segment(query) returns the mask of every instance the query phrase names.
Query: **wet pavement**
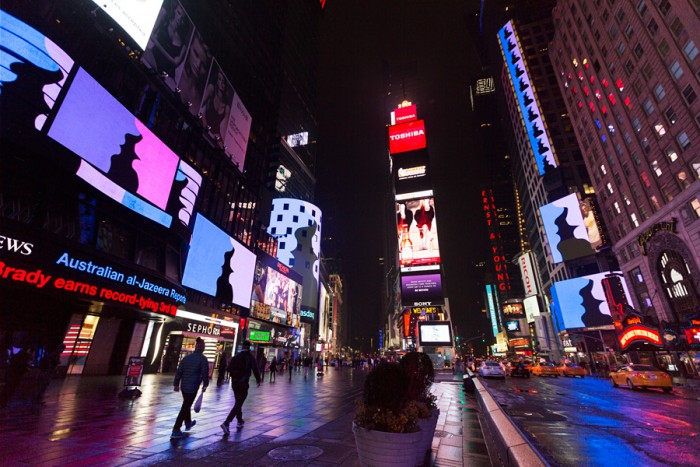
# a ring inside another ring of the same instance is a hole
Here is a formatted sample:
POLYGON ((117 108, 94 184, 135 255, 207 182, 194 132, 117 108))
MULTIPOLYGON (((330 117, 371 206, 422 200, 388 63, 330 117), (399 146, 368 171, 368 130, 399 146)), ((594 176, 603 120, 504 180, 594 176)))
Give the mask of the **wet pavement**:
MULTIPOLYGON (((359 464, 352 428, 356 400, 360 397, 366 371, 347 368, 336 370, 331 368, 321 377, 311 376, 305 381, 301 372, 294 372, 291 383, 279 373, 275 383, 269 383, 269 375, 259 388, 253 383, 243 409, 245 427, 239 430, 231 423, 231 434, 225 437, 220 427, 234 402, 233 392, 227 384, 217 388, 214 381, 205 394, 201 412, 192 416, 197 422, 184 439, 170 440, 171 431, 182 401, 181 395, 172 391, 172 375, 145 375, 141 386, 142 396, 133 400, 118 399, 117 394, 122 388, 123 377, 70 377, 52 382, 41 403, 32 405, 15 403, 0 414, 0 464, 7 465, 166 465, 306 465, 319 466, 332 465, 355 466, 359 464)), ((431 391, 437 396, 440 413, 430 459, 426 464, 436 466, 491 465, 478 419, 478 408, 473 395, 463 393, 459 378, 449 373, 439 373, 431 391)))

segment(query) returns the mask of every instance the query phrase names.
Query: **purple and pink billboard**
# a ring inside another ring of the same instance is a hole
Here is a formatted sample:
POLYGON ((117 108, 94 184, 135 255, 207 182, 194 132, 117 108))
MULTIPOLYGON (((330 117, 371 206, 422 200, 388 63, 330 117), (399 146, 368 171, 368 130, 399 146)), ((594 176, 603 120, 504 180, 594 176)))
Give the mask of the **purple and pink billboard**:
POLYGON ((420 306, 443 305, 444 301, 441 283, 441 276, 438 272, 434 274, 402 275, 401 279, 402 291, 402 306, 420 306))

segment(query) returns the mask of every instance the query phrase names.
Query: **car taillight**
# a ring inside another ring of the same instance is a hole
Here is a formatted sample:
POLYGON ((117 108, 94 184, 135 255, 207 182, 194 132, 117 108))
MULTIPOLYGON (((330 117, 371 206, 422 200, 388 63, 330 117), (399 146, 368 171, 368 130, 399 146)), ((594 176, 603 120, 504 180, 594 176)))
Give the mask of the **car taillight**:
POLYGON ((663 376, 665 378, 670 378, 670 376, 668 374, 664 373, 663 376))

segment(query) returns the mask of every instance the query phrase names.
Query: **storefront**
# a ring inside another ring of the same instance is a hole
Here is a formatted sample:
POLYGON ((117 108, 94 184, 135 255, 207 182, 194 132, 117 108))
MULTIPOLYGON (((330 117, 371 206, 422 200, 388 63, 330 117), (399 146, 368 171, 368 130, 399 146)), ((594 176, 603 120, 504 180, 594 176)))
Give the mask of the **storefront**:
POLYGON ((297 358, 302 354, 300 343, 304 338, 304 327, 298 329, 279 325, 254 319, 250 319, 249 323, 248 340, 255 346, 254 353, 259 361, 263 357, 270 361, 274 356, 279 361, 288 357, 297 358))

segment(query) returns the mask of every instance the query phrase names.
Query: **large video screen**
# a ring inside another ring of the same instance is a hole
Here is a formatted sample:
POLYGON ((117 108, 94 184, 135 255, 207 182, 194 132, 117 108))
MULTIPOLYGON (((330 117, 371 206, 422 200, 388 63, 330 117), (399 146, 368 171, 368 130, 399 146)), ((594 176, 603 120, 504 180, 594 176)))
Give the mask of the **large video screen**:
POLYGON ((401 153, 393 157, 392 164, 395 192, 397 195, 402 194, 407 194, 432 189, 432 184, 430 180, 428 166, 428 149, 420 149, 422 150, 410 151, 401 153))
POLYGON ((430 197, 410 200, 400 200, 396 202, 397 235, 401 268, 402 272, 417 271, 421 267, 440 264, 440 256, 434 198, 430 197))
POLYGON ((163 0, 94 0, 92 1, 108 14, 136 43, 142 50, 145 48, 159 14, 163 0))
POLYGON ((532 86, 527 65, 522 53, 514 23, 511 19, 498 33, 498 38, 511 84, 511 89, 515 96, 523 125, 540 175, 544 175, 546 171, 556 168, 558 164, 554 148, 550 140, 543 113, 539 105, 536 89, 532 86))
POLYGON ((292 326, 298 324, 301 308, 303 277, 276 259, 261 253, 256 265, 251 304, 251 317, 292 326))
POLYGON ((200 214, 197 214, 182 281, 183 285, 215 297, 225 304, 233 304, 248 309, 251 303, 251 294, 256 262, 256 256, 243 245, 231 237, 200 214))
POLYGON ((419 344, 422 346, 452 346, 453 344, 451 325, 450 321, 419 321, 418 324, 419 344))
POLYGON ((185 163, 136 118, 81 68, 77 72, 48 132, 49 136, 82 158, 76 174, 119 203, 167 227, 187 227, 193 212, 195 200, 203 179, 192 167, 185 163), (179 222, 172 223, 173 215, 179 222))
POLYGON ((554 263, 556 263, 594 254, 595 253, 590 240, 577 195, 573 193, 541 207, 540 211, 554 263))
POLYGON ((612 325, 613 321, 602 281, 606 276, 611 274, 620 275, 620 280, 626 296, 630 296, 626 284, 619 271, 612 271, 570 279, 554 283, 551 288, 553 308, 559 318, 559 322, 563 324, 565 328, 588 328, 601 326, 612 325))
POLYGON ((243 170, 252 120, 250 115, 242 101, 183 7, 178 1, 165 1, 150 39, 142 57, 142 62, 148 67, 157 71, 168 85, 179 94, 182 101, 187 104, 191 113, 201 119, 202 124, 209 134, 224 151, 233 163, 243 170))
POLYGON ((74 63, 73 59, 46 36, 10 14, 0 10, 0 29, 2 49, 0 56, 0 112, 5 125, 10 121, 14 127, 28 130, 32 128, 42 129, 74 63))
POLYGON ((426 148, 426 138, 424 120, 417 120, 406 123, 395 125, 389 127, 389 142, 390 154, 393 154, 426 148))
POLYGON ((444 305, 444 298, 442 292, 440 273, 434 274, 420 274, 407 276, 401 275, 402 291, 401 301, 403 306, 421 306, 444 305))

